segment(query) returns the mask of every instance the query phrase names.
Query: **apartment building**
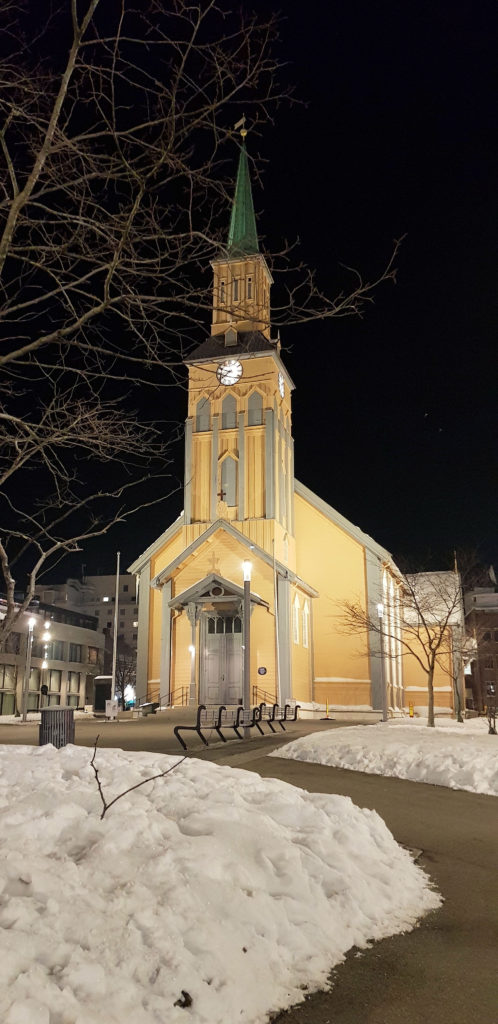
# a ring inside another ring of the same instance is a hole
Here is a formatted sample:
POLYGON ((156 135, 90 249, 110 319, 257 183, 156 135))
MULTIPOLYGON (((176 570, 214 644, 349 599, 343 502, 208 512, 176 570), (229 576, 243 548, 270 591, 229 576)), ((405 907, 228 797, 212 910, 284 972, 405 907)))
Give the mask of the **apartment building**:
MULTIPOLYGON (((98 630, 109 635, 113 634, 116 591, 116 575, 110 574, 86 576, 81 580, 69 578, 65 583, 38 588, 38 595, 41 600, 57 606, 72 609, 76 611, 80 610, 96 619, 98 630)), ((131 650, 136 651, 138 632, 138 604, 136 598, 136 578, 130 574, 121 574, 119 580, 118 611, 118 638, 131 650)))
MULTIPOLYGON (((95 616, 60 607, 35 599, 18 622, 0 652, 0 716, 21 713, 24 687, 27 682, 27 709, 33 711, 45 706, 62 705, 78 708, 93 706, 95 697, 95 677, 101 673, 104 662, 105 637, 98 628, 95 616), (33 640, 28 666, 27 659, 29 619, 33 620, 32 629, 33 640), (46 626, 50 634, 50 640, 45 643, 46 626)), ((5 601, 0 600, 0 617, 4 616, 6 608, 5 601)))

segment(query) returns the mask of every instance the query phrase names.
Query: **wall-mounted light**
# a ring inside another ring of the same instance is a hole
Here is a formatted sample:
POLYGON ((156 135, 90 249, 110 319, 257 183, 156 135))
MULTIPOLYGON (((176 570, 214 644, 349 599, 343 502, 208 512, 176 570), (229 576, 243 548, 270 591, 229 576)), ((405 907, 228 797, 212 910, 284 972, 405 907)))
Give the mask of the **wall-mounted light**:
POLYGON ((248 560, 243 560, 243 578, 244 582, 250 582, 251 580, 252 562, 248 560))
POLYGON ((190 644, 188 649, 191 655, 194 656, 195 654, 195 646, 192 644, 190 644))
POLYGON ((384 608, 382 603, 378 603, 377 605, 377 609, 378 617, 382 619, 383 615, 384 608))

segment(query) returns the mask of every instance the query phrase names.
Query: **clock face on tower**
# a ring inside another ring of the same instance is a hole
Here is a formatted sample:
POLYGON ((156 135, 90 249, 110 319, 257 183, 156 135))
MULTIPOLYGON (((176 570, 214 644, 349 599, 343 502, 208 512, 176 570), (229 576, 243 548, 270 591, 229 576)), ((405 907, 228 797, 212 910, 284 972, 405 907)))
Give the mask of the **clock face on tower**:
POLYGON ((233 360, 227 360, 218 367, 216 374, 218 381, 223 385, 231 385, 236 383, 240 378, 242 374, 242 366, 240 361, 232 359, 233 360))
POLYGON ((280 394, 283 399, 284 396, 284 379, 283 375, 280 371, 278 377, 278 386, 280 394))

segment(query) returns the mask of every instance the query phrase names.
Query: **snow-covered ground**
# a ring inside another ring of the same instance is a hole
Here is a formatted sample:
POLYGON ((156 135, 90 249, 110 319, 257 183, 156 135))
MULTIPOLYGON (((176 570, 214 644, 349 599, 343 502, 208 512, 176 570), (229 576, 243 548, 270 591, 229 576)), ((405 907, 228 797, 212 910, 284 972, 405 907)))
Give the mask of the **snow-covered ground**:
POLYGON ((439 719, 434 729, 428 728, 426 719, 395 720, 385 724, 356 726, 316 733, 296 740, 269 755, 306 761, 368 773, 394 777, 490 795, 498 796, 498 736, 488 734, 487 719, 470 719, 459 725, 455 720, 439 719))
MULTIPOLYGON (((2 715, 0 718, 0 725, 24 725, 22 716, 10 715, 2 715)), ((41 723, 41 713, 38 711, 29 711, 27 714, 27 722, 34 723, 41 723)), ((88 712, 80 710, 73 710, 74 719, 85 718, 89 719, 94 717, 92 712, 88 712)))
MULTIPOLYGON (((264 780, 252 773, 188 758, 166 777, 148 783, 120 799, 100 820, 101 804, 90 763, 92 752, 83 747, 0 746, 2 828, 0 835, 0 1018, 4 1024, 207 1024, 264 1024, 272 1011, 300 1002, 306 990, 326 987, 329 972, 353 945, 365 948, 371 941, 413 928, 420 917, 441 904, 426 875, 397 844, 381 819, 374 811, 360 809, 345 797, 308 793, 276 780, 264 780)), ((178 762, 175 756, 99 749, 96 760, 106 799, 178 762)))

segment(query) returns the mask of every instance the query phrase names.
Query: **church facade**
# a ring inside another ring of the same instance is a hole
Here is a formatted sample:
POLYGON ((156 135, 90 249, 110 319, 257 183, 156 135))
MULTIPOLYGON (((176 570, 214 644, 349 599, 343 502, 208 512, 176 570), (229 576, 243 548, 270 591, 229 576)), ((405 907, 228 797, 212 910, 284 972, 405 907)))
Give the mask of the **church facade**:
MULTIPOLYGON (((295 479, 291 405, 294 386, 281 356, 279 339, 271 338, 270 292, 272 277, 258 243, 246 149, 242 142, 226 255, 213 263, 213 310, 211 336, 188 357, 188 413, 185 426, 184 512, 129 568, 139 576, 137 694, 164 703, 238 704, 243 700, 244 624, 244 563, 250 563, 250 698, 252 703, 295 700, 304 707, 315 705, 381 710, 385 700, 392 713, 402 713, 408 704, 404 690, 402 649, 397 635, 400 619, 400 594, 390 553, 295 479), (381 602, 390 639, 388 656, 380 658, 379 634, 373 631, 362 640, 338 629, 338 607, 343 600, 359 601, 375 615, 381 602)), ((448 705, 449 698, 443 686, 435 704, 448 705)))

